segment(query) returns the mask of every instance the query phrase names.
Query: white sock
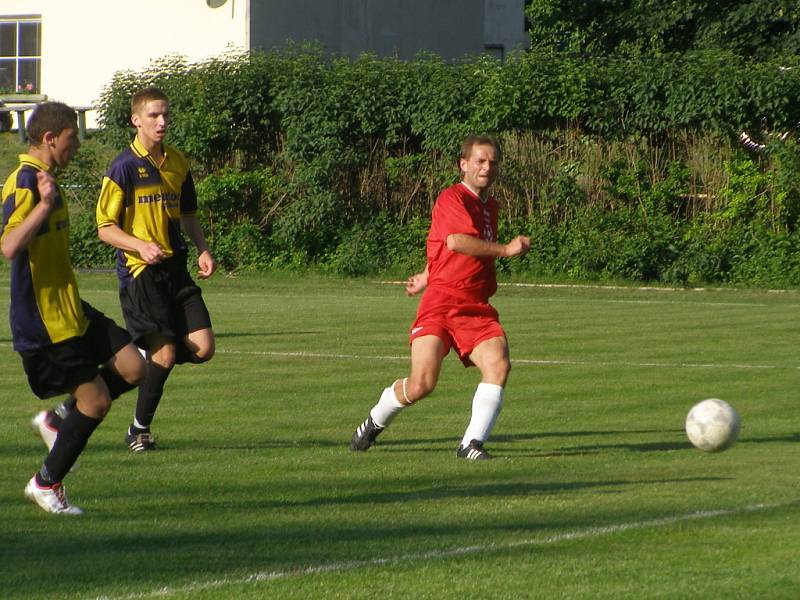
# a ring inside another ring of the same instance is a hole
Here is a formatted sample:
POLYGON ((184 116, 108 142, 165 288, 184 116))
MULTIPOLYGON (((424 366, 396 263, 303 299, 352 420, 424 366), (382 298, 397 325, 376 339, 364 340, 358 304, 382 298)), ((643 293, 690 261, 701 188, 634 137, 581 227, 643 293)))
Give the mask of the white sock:
POLYGON ((396 397, 394 390, 394 383, 384 390, 377 404, 370 410, 370 415, 375 424, 381 427, 387 427, 394 418, 406 405, 400 403, 396 397))
POLYGON ((503 387, 495 384, 481 383, 477 386, 472 405, 472 416, 461 443, 464 448, 474 439, 484 443, 489 437, 503 404, 503 387))

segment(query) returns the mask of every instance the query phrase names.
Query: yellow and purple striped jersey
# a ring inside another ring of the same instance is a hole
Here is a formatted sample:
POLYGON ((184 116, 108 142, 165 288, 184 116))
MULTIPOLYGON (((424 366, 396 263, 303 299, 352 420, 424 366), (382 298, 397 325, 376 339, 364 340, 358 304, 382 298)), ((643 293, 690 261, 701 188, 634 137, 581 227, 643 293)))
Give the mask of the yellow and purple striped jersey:
MULTIPOLYGON (((58 187, 54 208, 26 248, 13 259, 11 265, 11 285, 10 321, 14 350, 19 351, 34 350, 85 334, 90 324, 83 310, 69 251, 69 221, 68 206, 58 187)), ((37 171, 48 170, 47 165, 28 154, 21 154, 19 167, 7 178, 2 190, 3 214, 3 235, 22 223, 40 200, 37 184, 37 171)))
MULTIPOLYGON (((188 161, 181 152, 168 144, 163 145, 164 159, 161 165, 157 165, 146 149, 135 138, 131 145, 113 161, 104 177, 96 211, 97 228, 114 224, 130 235, 145 241, 157 243, 168 257, 186 251, 187 246, 180 229, 180 216, 194 214, 197 209, 197 197, 188 161)), ((117 272, 123 287, 146 268, 147 264, 136 252, 117 250, 117 272)))

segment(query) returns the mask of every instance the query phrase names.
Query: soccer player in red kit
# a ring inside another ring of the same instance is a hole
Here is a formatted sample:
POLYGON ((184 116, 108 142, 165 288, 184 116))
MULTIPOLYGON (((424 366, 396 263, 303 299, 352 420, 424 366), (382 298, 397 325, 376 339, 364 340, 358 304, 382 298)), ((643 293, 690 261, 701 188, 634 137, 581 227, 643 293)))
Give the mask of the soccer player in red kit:
POLYGON ((498 173, 500 152, 497 142, 489 137, 470 137, 463 141, 459 164, 463 181, 442 191, 433 208, 431 226, 427 241, 427 264, 424 271, 410 277, 406 285, 406 293, 413 296, 424 290, 415 321, 410 329, 411 371, 408 377, 397 380, 385 390, 365 421, 354 432, 350 445, 352 451, 367 451, 374 443, 376 438, 401 410, 429 395, 436 386, 444 357, 454 348, 465 367, 476 366, 482 375, 473 399, 471 419, 456 453, 459 458, 482 460, 491 458, 484 447, 502 407, 504 388, 511 368, 507 340, 496 310, 488 302, 496 290, 495 258, 524 255, 530 248, 530 239, 519 235, 505 245, 497 242, 497 202, 488 192, 498 173))

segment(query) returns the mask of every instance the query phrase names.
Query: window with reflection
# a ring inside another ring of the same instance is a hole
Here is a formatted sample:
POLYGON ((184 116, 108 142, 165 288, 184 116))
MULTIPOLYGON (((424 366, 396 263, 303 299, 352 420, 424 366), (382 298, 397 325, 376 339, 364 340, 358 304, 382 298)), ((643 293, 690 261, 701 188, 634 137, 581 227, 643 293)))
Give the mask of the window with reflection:
POLYGON ((40 81, 41 77, 41 16, 0 16, 0 93, 39 94, 41 89, 40 81))

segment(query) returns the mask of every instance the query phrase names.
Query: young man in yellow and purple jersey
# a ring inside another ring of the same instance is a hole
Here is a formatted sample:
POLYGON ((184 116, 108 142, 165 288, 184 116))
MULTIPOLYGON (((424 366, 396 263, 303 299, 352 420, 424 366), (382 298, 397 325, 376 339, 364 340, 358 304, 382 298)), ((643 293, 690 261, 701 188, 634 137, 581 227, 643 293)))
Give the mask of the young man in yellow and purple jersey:
POLYGON ((29 480, 24 492, 26 497, 49 513, 75 515, 83 511, 69 503, 62 482, 111 406, 112 400, 134 387, 143 375, 144 363, 127 332, 80 298, 69 252, 69 213, 66 201, 55 181, 53 170, 67 165, 79 147, 76 112, 67 105, 55 101, 38 105, 28 120, 27 131, 31 148, 20 156, 20 165, 7 179, 2 189, 3 223, 0 247, 5 258, 11 261, 11 289, 10 320, 14 349, 20 354, 31 390, 42 399, 70 393, 63 420, 52 424, 36 418, 49 413, 43 411, 33 419, 50 450, 40 470, 29 480))
POLYGON ((124 439, 132 452, 154 450, 155 444, 150 428, 167 379, 174 365, 188 362, 201 363, 211 359, 215 350, 215 339, 209 314, 199 289, 188 272, 186 234, 198 250, 198 277, 205 280, 215 272, 216 265, 197 218, 197 196, 188 161, 180 151, 164 142, 169 123, 169 101, 159 88, 149 87, 136 92, 131 99, 131 121, 136 130, 135 140, 111 164, 104 178, 96 211, 98 234, 101 240, 116 248, 120 299, 127 328, 135 343, 146 352, 147 361, 145 375, 141 383, 133 420, 124 439))

